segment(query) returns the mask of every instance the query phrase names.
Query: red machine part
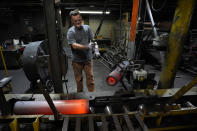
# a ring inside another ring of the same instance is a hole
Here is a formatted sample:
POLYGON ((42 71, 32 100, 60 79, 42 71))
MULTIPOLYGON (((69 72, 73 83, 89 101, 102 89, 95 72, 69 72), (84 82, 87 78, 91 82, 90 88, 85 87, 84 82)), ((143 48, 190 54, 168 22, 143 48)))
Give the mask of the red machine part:
POLYGON ((123 73, 122 73, 120 68, 118 67, 113 71, 111 72, 107 78, 107 83, 108 85, 113 86, 117 84, 123 76, 123 73))
MULTIPOLYGON (((47 102, 48 101, 19 101, 15 103, 14 108, 14 114, 27 115, 43 114, 46 115, 53 115, 53 113, 47 102)), ((79 99, 77 100, 54 100, 53 102, 57 110, 60 114, 85 114, 89 112, 89 101, 86 99, 79 99)))

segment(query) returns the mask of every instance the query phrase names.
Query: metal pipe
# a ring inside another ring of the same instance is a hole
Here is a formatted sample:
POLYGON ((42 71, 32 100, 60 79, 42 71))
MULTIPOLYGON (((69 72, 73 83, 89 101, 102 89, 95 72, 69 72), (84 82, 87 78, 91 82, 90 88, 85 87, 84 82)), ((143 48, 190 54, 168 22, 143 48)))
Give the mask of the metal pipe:
POLYGON ((135 131, 134 127, 130 119, 128 114, 129 112, 129 111, 126 106, 123 106, 123 110, 124 112, 123 117, 125 121, 128 128, 128 131, 135 131))
MULTIPOLYGON (((119 121, 117 116, 113 115, 112 116, 112 118, 117 131, 122 131, 119 121)), ((113 112, 111 106, 106 106, 105 110, 106 114, 110 115, 113 114, 113 112)))
MULTIPOLYGON (((33 115, 38 114, 49 115, 53 115, 53 112, 50 107, 47 101, 19 101, 15 103, 14 108, 14 114, 23 115, 33 115)), ((89 103, 87 99, 78 99, 76 100, 54 100, 53 102, 57 110, 60 114, 85 114, 89 112, 89 103)))
POLYGON ((182 50, 186 39, 192 16, 195 4, 195 0, 179 0, 178 3, 177 9, 176 9, 173 21, 173 25, 172 25, 168 43, 168 48, 167 52, 168 52, 164 65, 164 66, 160 75, 160 80, 158 88, 170 88, 173 86, 174 82, 174 81, 181 57, 182 50))
POLYGON ((133 6, 132 11, 132 15, 130 29, 130 38, 129 42, 127 46, 127 58, 132 59, 133 59, 135 50, 135 44, 136 32, 137 26, 138 16, 139 0, 132 0, 133 6))
POLYGON ((111 107, 112 106, 106 106, 105 109, 106 114, 111 115, 113 113, 111 107))
POLYGON ((112 71, 108 76, 106 80, 108 85, 112 86, 116 85, 119 81, 121 81, 122 78, 124 74, 124 70, 130 65, 130 62, 128 61, 124 61, 118 65, 115 70, 112 71))
POLYGON ((146 0, 146 8, 150 19, 153 31, 155 39, 158 35, 157 30, 156 29, 154 20, 152 14, 150 7, 149 2, 150 1, 146 0))
POLYGON ((111 72, 108 76, 106 80, 108 85, 113 86, 117 84, 122 78, 123 77, 123 73, 120 67, 117 67, 116 69, 111 72))
POLYGON ((188 84, 188 85, 183 87, 173 95, 171 99, 170 99, 168 103, 171 104, 175 102, 187 92, 195 85, 197 84, 197 77, 195 77, 193 81, 188 84))
POLYGON ((189 101, 188 101, 185 103, 187 107, 195 108, 195 106, 189 101))

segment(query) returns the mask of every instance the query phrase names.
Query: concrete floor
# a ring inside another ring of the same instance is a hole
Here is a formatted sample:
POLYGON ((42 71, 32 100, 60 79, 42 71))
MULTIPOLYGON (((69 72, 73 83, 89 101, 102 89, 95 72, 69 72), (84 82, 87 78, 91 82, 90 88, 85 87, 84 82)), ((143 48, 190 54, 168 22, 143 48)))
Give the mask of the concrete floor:
MULTIPOLYGON (((105 80, 109 72, 101 63, 95 60, 93 60, 94 66, 93 68, 95 80, 95 92, 99 92, 108 91, 114 92, 121 89, 123 88, 119 85, 115 86, 117 87, 108 86, 105 80)), ((21 94, 26 93, 30 87, 29 88, 30 83, 28 79, 26 77, 24 73, 23 69, 19 69, 15 70, 8 70, 8 74, 13 77, 12 81, 12 85, 13 91, 12 93, 16 93, 21 94)), ((68 72, 66 76, 67 80, 68 78, 68 84, 67 82, 68 88, 69 93, 73 93, 77 92, 76 85, 72 68, 71 63, 71 59, 69 58, 68 68, 68 72)), ((1 79, 6 76, 4 70, 1 70, 0 73, 0 79, 1 79)), ((88 92, 85 81, 86 81, 85 77, 84 78, 84 92, 88 92)), ((63 86, 64 88, 64 92, 66 92, 66 89, 64 84, 63 86)), ((86 75, 83 73, 84 77, 86 75)))
MULTIPOLYGON (((109 95, 113 95, 116 91, 123 90, 123 87, 119 84, 118 84, 115 86, 108 86, 106 82, 106 78, 109 73, 109 72, 106 67, 96 60, 94 60, 94 70, 93 68, 95 79, 95 92, 93 93, 88 93, 85 82, 85 78, 84 81, 84 94, 90 94, 96 96, 102 96, 109 95)), ((29 88, 30 83, 26 77, 22 69, 18 69, 16 70, 8 70, 9 75, 13 77, 12 82, 12 86, 13 90, 12 93, 18 94, 22 94, 27 92, 28 91, 30 87, 29 88)), ((178 72, 175 81, 174 87, 180 88, 190 82, 193 78, 193 77, 191 74, 179 71, 178 72)), ((76 85, 73 72, 71 65, 71 60, 69 57, 69 65, 68 72, 66 77, 68 80, 68 84, 67 82, 69 94, 70 93, 76 93, 76 85)), ((154 67, 147 65, 146 68, 150 72, 155 72, 156 74, 156 78, 155 78, 158 82, 159 78, 160 71, 157 70, 156 71, 154 67)), ((1 70, 0 73, 0 79, 1 79, 6 76, 4 70, 1 70)), ((64 88, 64 92, 66 92, 66 89, 64 84, 63 86, 64 88)))

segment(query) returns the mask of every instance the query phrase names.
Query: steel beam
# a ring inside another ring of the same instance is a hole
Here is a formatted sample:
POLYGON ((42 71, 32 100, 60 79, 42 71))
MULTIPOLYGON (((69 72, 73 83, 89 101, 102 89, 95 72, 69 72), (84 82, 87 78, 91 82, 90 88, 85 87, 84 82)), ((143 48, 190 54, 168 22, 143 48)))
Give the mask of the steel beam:
POLYGON ((143 121, 138 113, 137 113, 134 115, 138 122, 142 130, 143 131, 148 131, 148 127, 146 125, 143 121))
POLYGON ((130 60, 131 59, 134 57, 134 50, 135 42, 136 32, 137 24, 138 14, 139 4, 139 0, 132 0, 133 5, 132 14, 131 22, 130 35, 130 40, 128 44, 128 45, 127 49, 128 47, 127 56, 130 60))
POLYGON ((81 118, 79 117, 77 118, 76 119, 75 131, 81 131, 81 118))
POLYGON ((102 124, 103 122, 102 129, 104 131, 108 131, 108 124, 105 116, 101 116, 102 124))
POLYGON ((187 85, 183 87, 173 95, 171 99, 169 100, 168 104, 173 104, 175 102, 187 92, 195 85, 197 84, 197 77, 194 77, 196 78, 187 85))
POLYGON ((69 122, 69 117, 65 117, 64 120, 63 124, 62 131, 68 131, 68 130, 69 126, 68 128, 69 122))
POLYGON ((13 118, 15 119, 11 122, 10 122, 9 126, 11 131, 19 131, 18 119, 17 118, 13 118))
POLYGON ((50 59, 51 68, 52 78, 54 85, 54 89, 55 93, 62 93, 63 91, 62 81, 61 74, 62 74, 61 71, 60 54, 60 48, 61 48, 58 43, 57 37, 56 26, 55 9, 55 5, 54 0, 44 0, 43 3, 45 17, 46 31, 48 43, 50 59))
POLYGON ((190 23, 194 8, 195 2, 195 0, 178 0, 178 5, 176 9, 171 30, 169 39, 168 43, 167 58, 165 62, 160 76, 160 80, 158 88, 171 88, 173 85, 176 74, 181 56, 182 51, 186 38, 190 23))
POLYGON ((152 14, 150 7, 149 2, 150 1, 146 0, 146 7, 148 15, 149 15, 149 19, 150 19, 153 30, 154 37, 156 38, 158 35, 155 25, 155 24, 152 14))
POLYGON ((40 131, 40 121, 38 116, 32 124, 34 131, 40 131))
POLYGON ((44 88, 40 80, 37 81, 38 85, 38 86, 40 90, 45 98, 47 102, 54 114, 54 117, 57 121, 60 115, 59 114, 59 113, 56 108, 49 94, 44 88))
POLYGON ((128 114, 129 112, 129 111, 126 106, 123 106, 124 114, 123 113, 123 118, 124 118, 127 125, 129 131, 135 131, 134 127, 130 119, 128 114))

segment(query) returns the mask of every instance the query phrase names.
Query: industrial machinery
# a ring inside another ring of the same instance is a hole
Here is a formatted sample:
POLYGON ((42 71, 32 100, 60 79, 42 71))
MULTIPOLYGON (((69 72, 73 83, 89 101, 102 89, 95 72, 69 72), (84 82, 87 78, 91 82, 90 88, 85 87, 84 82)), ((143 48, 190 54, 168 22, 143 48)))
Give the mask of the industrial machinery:
POLYGON ((108 70, 109 68, 110 73, 106 79, 107 84, 111 86, 115 86, 119 81, 123 87, 127 90, 140 89, 152 88, 153 89, 156 84, 156 83, 155 79, 154 81, 155 73, 150 72, 146 71, 144 67, 145 61, 143 60, 131 60, 127 59, 124 52, 113 47, 112 49, 103 54, 99 60, 108 70), (127 80, 127 82, 123 81, 126 80, 127 80))
POLYGON ((79 94, 72 95, 72 100, 65 100, 68 95, 60 94, 51 94, 50 96, 52 101, 49 100, 46 93, 43 93, 47 103, 43 98, 41 94, 37 94, 32 97, 31 94, 17 95, 17 100, 13 94, 1 94, 1 98, 5 97, 7 101, 4 103, 4 107, 0 109, 7 107, 12 110, 1 110, 0 124, 0 128, 2 131, 7 130, 35 130, 52 130, 57 131, 62 130, 66 131, 75 130, 87 130, 92 131, 96 130, 100 131, 107 130, 129 131, 140 130, 146 131, 151 130, 195 130, 197 125, 196 120, 196 95, 194 95, 197 89, 195 87, 191 92, 186 92, 190 89, 197 83, 197 78, 196 78, 186 86, 182 87, 180 90, 176 88, 172 89, 150 90, 152 89, 144 90, 135 90, 133 95, 129 92, 115 95, 116 96, 109 96, 97 97, 93 99, 77 99, 79 94), (36 99, 34 101, 30 100, 24 100, 24 97, 36 99), (4 116, 6 112, 13 115, 4 116), (55 108, 51 107, 54 103, 55 108))
MULTIPOLYGON (((119 51, 119 54, 111 52, 101 60, 111 72, 107 78, 108 84, 115 85, 125 77, 128 81, 132 78, 134 85, 131 91, 126 90, 109 96, 91 97, 84 97, 81 93, 71 94, 64 94, 63 92, 55 94, 49 94, 46 90, 46 81, 51 78, 54 83, 54 86, 61 85, 62 81, 56 78, 58 71, 55 67, 60 63, 57 58, 58 58, 57 45, 55 30, 56 30, 56 24, 54 17, 49 17, 49 14, 54 14, 55 5, 53 0, 44 0, 44 8, 46 15, 48 41, 42 41, 29 44, 36 50, 29 50, 29 53, 25 52, 24 56, 29 60, 24 65, 24 70, 31 70, 33 75, 32 75, 25 71, 28 79, 36 83, 38 88, 42 94, 5 94, 2 90, 11 80, 11 78, 4 79, 0 81, 0 131, 10 131, 41 131, 45 130, 54 131, 74 131, 72 130, 81 131, 106 131, 110 130, 125 131, 140 131, 177 130, 197 130, 197 88, 193 86, 197 85, 197 76, 185 86, 177 88, 170 88, 177 69, 176 64, 178 61, 176 56, 180 56, 180 50, 177 49, 175 52, 171 53, 167 60, 168 64, 164 66, 164 70, 161 74, 160 81, 160 85, 164 88, 153 89, 154 82, 152 83, 151 81, 154 75, 149 79, 149 74, 143 67, 144 62, 127 59, 119 51), (47 43, 49 49, 49 53, 42 47, 47 43), (51 70, 48 67, 48 58, 50 56, 51 70), (148 88, 146 81, 151 83, 151 88, 148 88), (31 54, 28 59, 26 53, 31 54), (33 66, 28 67, 28 64, 33 66), (52 77, 50 74, 52 71, 52 77)), ((178 5, 178 11, 176 11, 175 16, 177 16, 177 12, 182 14, 176 17, 176 20, 171 32, 177 35, 172 35, 170 40, 177 40, 178 44, 182 45, 180 40, 185 35, 182 31, 186 32, 188 28, 181 23, 183 19, 188 23, 189 22, 195 0, 187 1, 189 0, 179 0, 178 5), (182 27, 177 29, 177 24, 182 27)), ((25 50, 28 51, 28 46, 25 50)), ((63 77, 61 73, 60 78, 63 77)), ((172 42, 171 44, 177 44, 172 42)))
MULTIPOLYGON (((50 61, 48 47, 47 42, 43 41, 35 41, 37 42, 32 42, 28 44, 25 48, 22 58, 23 68, 24 71, 26 76, 31 83, 31 87, 34 88, 37 86, 36 82, 39 78, 45 84, 49 91, 52 90, 53 83, 52 82, 51 73, 51 69, 49 61, 50 61)), ((62 74, 60 75, 64 76, 66 75, 68 68, 68 59, 65 53, 64 52, 61 56, 61 60, 62 66, 61 64, 62 70, 62 74)))

